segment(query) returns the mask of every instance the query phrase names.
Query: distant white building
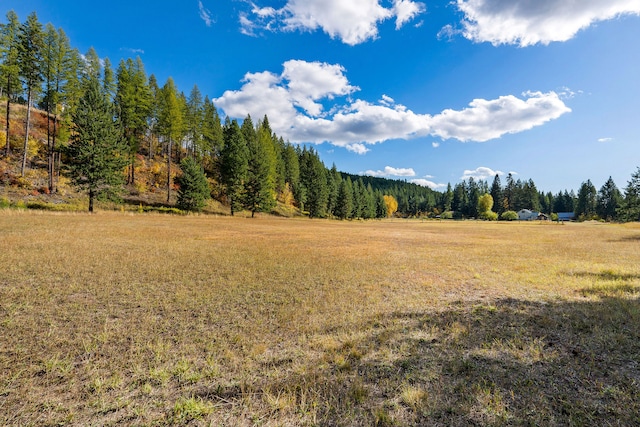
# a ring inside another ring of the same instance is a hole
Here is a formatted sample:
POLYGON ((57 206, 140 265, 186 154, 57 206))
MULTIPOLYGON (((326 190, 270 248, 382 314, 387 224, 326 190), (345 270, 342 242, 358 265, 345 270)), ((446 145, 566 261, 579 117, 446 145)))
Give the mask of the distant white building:
POLYGON ((532 211, 528 209, 521 209, 521 210, 517 212, 518 216, 518 219, 522 221, 528 221, 537 220, 540 214, 539 212, 532 211))

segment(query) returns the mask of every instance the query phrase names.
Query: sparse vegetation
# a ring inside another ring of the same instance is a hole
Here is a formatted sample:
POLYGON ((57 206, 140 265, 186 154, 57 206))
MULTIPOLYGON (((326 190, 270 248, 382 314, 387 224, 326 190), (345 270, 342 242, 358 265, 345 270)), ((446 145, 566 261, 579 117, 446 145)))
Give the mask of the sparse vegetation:
POLYGON ((614 225, 595 223, 559 225, 550 223, 376 221, 370 222, 315 221, 264 217, 256 219, 204 216, 163 216, 101 211, 96 215, 25 210, 3 210, 0 216, 3 256, 0 286, 0 425, 326 425, 634 425, 640 422, 637 364, 640 351, 640 274, 637 250, 640 233, 638 224, 614 225))

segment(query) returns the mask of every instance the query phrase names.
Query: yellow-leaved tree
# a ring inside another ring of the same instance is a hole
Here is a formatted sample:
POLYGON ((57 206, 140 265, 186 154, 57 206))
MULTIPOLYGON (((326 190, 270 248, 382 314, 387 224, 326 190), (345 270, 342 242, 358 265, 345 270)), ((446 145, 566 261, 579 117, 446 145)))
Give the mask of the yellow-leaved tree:
POLYGON ((398 209, 398 203, 394 196, 389 195, 385 195, 383 196, 387 211, 387 217, 391 217, 398 209))

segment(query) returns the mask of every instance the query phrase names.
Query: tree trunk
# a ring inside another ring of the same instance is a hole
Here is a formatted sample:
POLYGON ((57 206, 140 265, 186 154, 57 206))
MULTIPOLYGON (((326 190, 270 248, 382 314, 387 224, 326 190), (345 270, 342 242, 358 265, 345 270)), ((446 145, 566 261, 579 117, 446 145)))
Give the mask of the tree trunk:
POLYGON ((55 162, 56 158, 55 153, 55 148, 57 128, 57 111, 54 113, 53 130, 51 151, 50 156, 51 154, 50 162, 51 160, 50 169, 50 174, 49 189, 50 193, 55 193, 55 179, 54 181, 55 173, 55 162))
POLYGON ((53 179, 53 145, 51 131, 51 117, 50 111, 51 109, 50 104, 50 100, 47 103, 47 150, 48 164, 49 192, 52 193, 53 179))
MULTIPOLYGON (((5 153, 6 157, 10 157, 10 112, 11 94, 9 90, 7 92, 7 96, 6 119, 6 144, 5 153)), ((8 78, 8 89, 10 86, 10 75, 8 78)))
POLYGON ((29 86, 28 90, 27 107, 27 116, 25 130, 25 134, 24 151, 23 155, 21 172, 21 176, 24 177, 25 173, 27 159, 29 130, 30 124, 31 100, 31 89, 29 86))
POLYGON ((89 213, 93 213, 94 211, 94 193, 93 189, 90 189, 89 192, 89 213))
POLYGON ((169 138, 167 154, 167 203, 171 202, 170 201, 171 189, 171 156, 172 142, 171 138, 169 138))

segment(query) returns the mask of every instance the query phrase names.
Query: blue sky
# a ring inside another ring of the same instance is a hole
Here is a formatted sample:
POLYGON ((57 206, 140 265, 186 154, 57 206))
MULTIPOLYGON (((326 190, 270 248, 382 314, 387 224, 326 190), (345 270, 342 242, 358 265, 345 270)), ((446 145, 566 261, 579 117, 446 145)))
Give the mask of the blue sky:
POLYGON ((6 11, 13 9, 22 21, 34 10, 43 24, 49 22, 64 29, 74 46, 85 52, 92 46, 116 66, 121 58, 141 56, 148 74, 155 74, 162 85, 170 75, 187 95, 195 84, 213 100, 222 114, 241 119, 249 113, 255 120, 267 114, 275 133, 294 143, 313 143, 328 167, 335 163, 339 170, 413 181, 439 190, 470 176, 492 180, 494 175, 513 172, 516 178, 533 179, 541 191, 576 189, 589 178, 599 188, 610 175, 622 189, 640 162, 640 0, 583 0, 579 2, 550 0, 278 0, 239 0, 127 1, 91 2, 76 0, 0 0, 6 11))

